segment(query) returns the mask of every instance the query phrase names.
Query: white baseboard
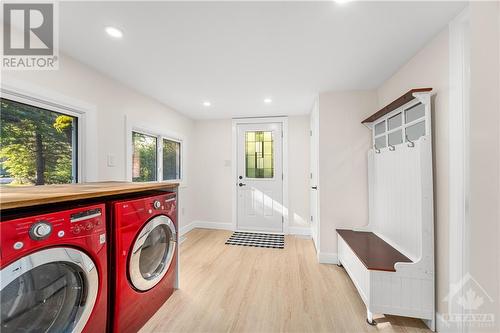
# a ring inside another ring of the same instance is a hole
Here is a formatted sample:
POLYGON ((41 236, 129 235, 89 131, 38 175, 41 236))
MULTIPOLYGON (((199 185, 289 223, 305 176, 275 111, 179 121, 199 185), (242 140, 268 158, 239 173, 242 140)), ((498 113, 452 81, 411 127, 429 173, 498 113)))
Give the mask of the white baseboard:
MULTIPOLYGON (((190 231, 196 228, 200 228, 222 230, 233 230, 233 225, 230 223, 215 222, 205 221, 196 220, 185 226, 180 228, 179 231, 180 236, 184 235, 190 231)), ((311 232, 310 228, 306 227, 289 227, 289 234, 296 235, 311 236, 311 232)))
POLYGON ((232 224, 230 223, 210 222, 208 221, 192 221, 191 223, 185 226, 180 228, 179 231, 180 236, 182 236, 186 234, 190 231, 196 228, 214 229, 221 230, 232 230, 232 224))
POLYGON ((289 227, 289 234, 294 235, 300 235, 307 236, 311 236, 311 229, 308 227, 289 227))
POLYGON ((187 238, 185 235, 179 235, 179 241, 178 239, 179 244, 181 244, 188 239, 187 238))
POLYGON ((216 222, 204 221, 193 221, 193 224, 194 222, 196 228, 216 229, 219 230, 233 230, 233 227, 231 223, 216 222))
POLYGON ((196 228, 196 226, 194 222, 191 223, 185 226, 180 228, 179 231, 179 236, 183 236, 184 235, 195 228, 196 228))
POLYGON ((337 253, 333 253, 319 252, 317 256, 318 256, 318 262, 322 264, 338 264, 338 257, 337 253))

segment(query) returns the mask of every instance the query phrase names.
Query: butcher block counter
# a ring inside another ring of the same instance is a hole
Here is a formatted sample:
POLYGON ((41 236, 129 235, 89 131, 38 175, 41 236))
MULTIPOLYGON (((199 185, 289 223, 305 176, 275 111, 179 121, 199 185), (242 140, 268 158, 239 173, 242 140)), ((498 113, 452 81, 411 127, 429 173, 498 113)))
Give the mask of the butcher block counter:
POLYGON ((30 207, 36 207, 50 204, 54 204, 70 202, 82 200, 108 197, 153 191, 162 191, 169 190, 176 191, 178 184, 166 182, 136 183, 127 182, 93 182, 89 183, 54 185, 30 186, 8 186, 0 188, 0 210, 4 211, 9 210, 22 209, 30 207))

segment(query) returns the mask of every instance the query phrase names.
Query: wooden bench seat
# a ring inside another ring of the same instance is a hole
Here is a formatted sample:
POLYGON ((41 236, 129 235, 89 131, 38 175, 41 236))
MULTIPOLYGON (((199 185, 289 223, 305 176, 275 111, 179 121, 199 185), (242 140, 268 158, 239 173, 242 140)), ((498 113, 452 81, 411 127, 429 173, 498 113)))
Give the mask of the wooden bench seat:
POLYGON ((336 229, 338 234, 347 244, 368 270, 377 270, 382 271, 395 272, 394 264, 398 262, 407 262, 411 263, 412 261, 372 232, 365 232, 342 229, 336 229))

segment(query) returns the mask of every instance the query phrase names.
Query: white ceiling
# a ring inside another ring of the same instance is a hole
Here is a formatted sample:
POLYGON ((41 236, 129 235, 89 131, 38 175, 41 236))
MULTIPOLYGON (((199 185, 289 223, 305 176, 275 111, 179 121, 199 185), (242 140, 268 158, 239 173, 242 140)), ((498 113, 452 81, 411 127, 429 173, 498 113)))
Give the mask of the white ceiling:
POLYGON ((450 2, 352 2, 342 5, 328 1, 324 2, 83 2, 65 2, 60 4, 60 28, 61 48, 63 52, 195 119, 304 114, 309 112, 315 93, 332 90, 371 89, 377 87, 407 61, 434 36, 464 7, 464 3, 450 2), (114 40, 104 33, 104 27, 110 25, 123 29, 124 39, 114 40), (207 109, 201 104, 208 99, 213 105, 207 109), (268 105, 262 101, 268 96, 274 101, 268 105))

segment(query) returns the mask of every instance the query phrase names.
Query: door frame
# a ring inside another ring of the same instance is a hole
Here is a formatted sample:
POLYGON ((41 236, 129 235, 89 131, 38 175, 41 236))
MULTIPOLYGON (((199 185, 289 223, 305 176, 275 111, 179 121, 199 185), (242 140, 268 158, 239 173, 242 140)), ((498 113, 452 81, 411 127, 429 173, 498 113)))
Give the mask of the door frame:
POLYGON ((320 189, 319 182, 320 178, 319 161, 319 124, 320 120, 319 107, 319 95, 316 95, 314 101, 311 111, 310 118, 310 131, 309 142, 310 146, 309 179, 309 186, 313 185, 312 182, 312 175, 316 173, 316 182, 315 186, 317 187, 316 192, 316 221, 312 221, 312 213, 311 188, 309 188, 310 214, 311 237, 313 238, 313 242, 315 246, 316 253, 319 259, 321 239, 320 226, 321 228, 320 215, 320 189), (312 167, 312 160, 313 154, 317 159, 314 171, 312 167), (316 227, 316 230, 311 229, 314 227, 314 223, 316 227), (314 239, 314 234, 316 234, 316 239, 314 239), (315 145, 312 144, 313 138, 315 145), (314 119, 314 125, 312 122, 314 119))
MULTIPOLYGON (((470 175, 469 160, 470 150, 469 146, 470 136, 469 132, 470 122, 470 108, 469 103, 470 77, 468 73, 470 65, 469 45, 470 41, 469 36, 470 27, 469 8, 468 6, 449 23, 449 76, 450 84, 449 109, 454 111, 449 113, 449 121, 448 125, 450 144, 448 148, 449 154, 449 182, 448 186, 449 194, 449 205, 448 209, 449 217, 448 235, 449 239, 448 249, 449 253, 448 267, 449 271, 449 286, 459 282, 469 271, 470 265, 469 251, 470 235, 469 228, 471 220, 470 215, 470 175)), ((456 304, 449 302, 447 312, 465 315, 465 310, 456 304)), ((461 332, 468 332, 469 328, 460 321, 461 325, 453 327, 461 332)), ((444 322, 437 320, 437 329, 444 328, 444 322)), ((457 294, 464 297, 465 290, 459 290, 457 294)))
POLYGON ((282 189, 283 193, 283 217, 284 221, 283 226, 283 234, 289 234, 289 222, 288 209, 289 205, 288 190, 288 117, 282 116, 280 117, 267 117, 245 118, 232 118, 232 175, 233 183, 231 194, 232 192, 232 230, 237 231, 238 227, 237 221, 238 217, 237 198, 237 182, 238 184, 237 167, 238 160, 237 151, 238 142, 237 137, 237 129, 238 125, 243 124, 281 123, 283 135, 282 140, 282 161, 283 183, 282 189))

